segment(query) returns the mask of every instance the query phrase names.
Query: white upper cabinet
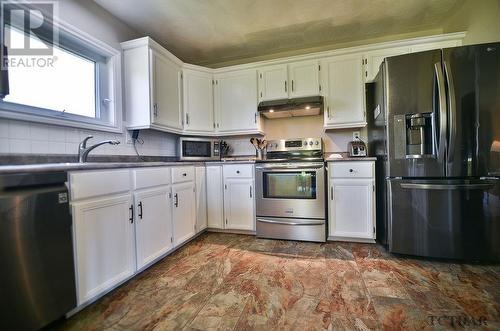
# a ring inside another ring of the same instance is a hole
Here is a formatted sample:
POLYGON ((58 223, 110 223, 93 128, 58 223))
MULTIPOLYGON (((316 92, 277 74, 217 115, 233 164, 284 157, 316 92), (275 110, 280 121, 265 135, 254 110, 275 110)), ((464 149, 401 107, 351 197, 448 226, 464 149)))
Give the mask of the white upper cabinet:
POLYGON ((157 52, 151 52, 151 60, 153 64, 153 107, 152 122, 160 127, 182 130, 182 118, 181 95, 180 91, 181 71, 180 67, 164 56, 157 52))
POLYGON ((307 61, 293 62, 289 64, 276 65, 263 67, 259 68, 258 72, 259 80, 259 100, 262 101, 319 95, 319 67, 318 60, 309 60, 307 61))
POLYGON ((365 78, 365 82, 369 82, 373 81, 379 70, 380 65, 386 57, 394 56, 398 55, 407 54, 410 52, 410 48, 407 46, 400 47, 394 47, 375 50, 364 53, 364 58, 365 72, 364 74, 365 78))
POLYGON ((261 124, 259 116, 257 112, 258 103, 257 90, 257 73, 255 69, 241 70, 223 73, 215 75, 215 83, 214 87, 216 120, 216 131, 222 133, 259 133, 261 124))
POLYGON ((357 127, 362 127, 366 125, 364 101, 365 96, 364 91, 362 57, 360 54, 350 54, 325 59, 321 61, 321 74, 324 99, 324 105, 325 129, 357 127))
POLYGON ((273 100, 284 99, 288 98, 288 88, 289 90, 288 81, 288 72, 286 63, 281 65, 276 65, 263 67, 258 69, 259 83, 259 101, 273 100))
POLYGON ((184 130, 187 132, 214 132, 214 127, 213 91, 213 78, 211 73, 204 70, 183 69, 183 73, 184 117, 184 130))
POLYGON ((317 60, 308 61, 296 62, 289 64, 289 76, 290 92, 289 94, 290 98, 302 97, 311 96, 315 96, 319 95, 320 91, 319 86, 319 64, 317 60))
POLYGON ((425 51, 438 49, 445 48, 460 46, 462 44, 460 40, 448 40, 444 41, 440 41, 436 42, 424 43, 410 46, 410 52, 412 53, 425 51))
POLYGON ((154 129, 169 132, 182 133, 182 92, 181 72, 182 62, 155 42, 146 37, 122 43, 124 61, 124 97, 128 129, 154 129))

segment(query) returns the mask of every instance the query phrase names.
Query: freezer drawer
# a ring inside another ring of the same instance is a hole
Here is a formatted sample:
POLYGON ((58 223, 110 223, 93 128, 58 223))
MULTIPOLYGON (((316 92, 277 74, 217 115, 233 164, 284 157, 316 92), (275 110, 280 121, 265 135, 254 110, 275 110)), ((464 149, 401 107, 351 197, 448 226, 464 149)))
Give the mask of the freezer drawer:
POLYGON ((500 260, 500 193, 500 179, 474 180, 410 180, 392 179, 388 181, 389 193, 389 250, 393 253, 397 253, 431 257, 482 260, 500 260))

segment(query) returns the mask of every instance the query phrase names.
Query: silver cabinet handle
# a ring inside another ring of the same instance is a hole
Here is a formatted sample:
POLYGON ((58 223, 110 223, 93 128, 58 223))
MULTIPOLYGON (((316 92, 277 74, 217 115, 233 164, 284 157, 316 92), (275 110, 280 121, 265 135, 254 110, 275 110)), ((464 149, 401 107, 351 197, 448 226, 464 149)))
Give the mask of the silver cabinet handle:
POLYGON ((285 88, 285 92, 287 92, 287 81, 284 82, 285 88))
POLYGON ((190 114, 186 113, 186 125, 189 125, 189 115, 190 114))
POLYGON ((294 80, 292 80, 291 83, 291 89, 293 93, 294 90, 294 80))
POLYGON ((330 187, 331 198, 332 202, 334 199, 334 190, 333 186, 330 187))
POLYGON ((129 209, 131 213, 131 215, 129 219, 130 223, 133 223, 134 219, 134 205, 132 205, 134 204, 130 205, 129 209))
POLYGON ((250 188, 250 198, 252 198, 252 186, 250 186, 249 190, 250 188))
POLYGON ((155 117, 158 116, 158 104, 156 103, 154 103, 153 108, 153 114, 155 117))
POLYGON ((177 207, 179 206, 178 194, 176 192, 174 195, 174 206, 177 207))
POLYGON ((300 226, 305 225, 303 226, 318 225, 322 225, 326 224, 322 221, 314 222, 301 222, 281 221, 273 220, 263 219, 257 219, 258 222, 274 224, 289 225, 295 225, 300 226))

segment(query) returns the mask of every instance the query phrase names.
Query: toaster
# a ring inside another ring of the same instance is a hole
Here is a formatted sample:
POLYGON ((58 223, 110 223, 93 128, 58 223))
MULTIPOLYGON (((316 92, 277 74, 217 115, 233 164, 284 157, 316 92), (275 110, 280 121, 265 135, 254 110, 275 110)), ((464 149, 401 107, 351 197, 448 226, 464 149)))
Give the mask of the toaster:
POLYGON ((350 157, 365 157, 367 156, 367 152, 365 143, 361 140, 357 139, 359 140, 355 140, 348 143, 348 152, 350 157))

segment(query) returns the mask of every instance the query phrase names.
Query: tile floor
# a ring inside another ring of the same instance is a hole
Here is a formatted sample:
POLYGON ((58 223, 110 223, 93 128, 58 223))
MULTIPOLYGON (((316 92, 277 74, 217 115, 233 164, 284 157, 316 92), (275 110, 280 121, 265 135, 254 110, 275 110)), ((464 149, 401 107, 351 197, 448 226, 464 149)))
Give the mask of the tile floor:
POLYGON ((500 329, 500 266, 470 265, 396 257, 387 254, 383 247, 377 245, 346 243, 331 243, 321 244, 258 239, 252 236, 210 233, 203 235, 71 318, 54 327, 60 330, 237 330, 272 330, 276 329, 315 330, 358 330, 473 329, 500 329))

